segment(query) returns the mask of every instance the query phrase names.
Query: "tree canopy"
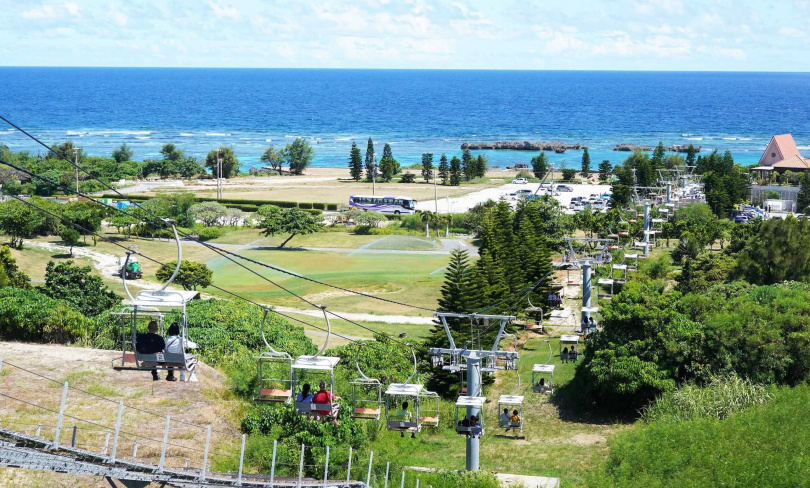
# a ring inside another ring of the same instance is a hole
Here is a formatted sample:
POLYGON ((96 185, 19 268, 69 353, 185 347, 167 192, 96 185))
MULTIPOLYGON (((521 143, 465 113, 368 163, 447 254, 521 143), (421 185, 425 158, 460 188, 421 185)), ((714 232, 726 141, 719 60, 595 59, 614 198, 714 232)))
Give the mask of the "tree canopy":
MULTIPOLYGON (((182 260, 179 272, 172 283, 182 286, 184 290, 196 290, 199 288, 206 288, 212 284, 213 276, 213 271, 208 268, 206 264, 186 260, 182 260)), ((157 279, 164 282, 168 281, 175 269, 177 262, 176 260, 165 263, 161 265, 156 274, 157 279)))
POLYGON ((282 249, 294 236, 314 233, 321 229, 322 225, 320 221, 313 215, 303 210, 296 207, 290 208, 282 208, 272 205, 262 205, 257 211, 257 215, 260 219, 258 226, 266 236, 272 236, 278 234, 289 234, 289 237, 278 246, 282 249))

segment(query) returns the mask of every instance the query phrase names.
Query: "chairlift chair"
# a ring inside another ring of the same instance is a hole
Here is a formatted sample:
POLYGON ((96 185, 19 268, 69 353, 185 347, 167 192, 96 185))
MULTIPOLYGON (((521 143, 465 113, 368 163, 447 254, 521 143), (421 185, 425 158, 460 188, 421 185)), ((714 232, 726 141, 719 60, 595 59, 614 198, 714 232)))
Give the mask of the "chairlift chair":
MULTIPOLYGON (((615 264, 611 266, 611 273, 610 277, 616 282, 621 284, 626 282, 627 277, 628 265, 623 263, 621 264, 615 264), (616 271, 620 272, 618 278, 616 275, 616 271)), ((625 261, 627 256, 625 255, 625 261)))
POLYGON ((516 429, 522 433, 523 421, 523 410, 522 408, 524 396, 518 394, 521 388, 521 379, 519 370, 516 368, 517 383, 514 392, 510 395, 499 395, 498 408, 497 412, 499 421, 499 427, 505 427, 507 430, 512 429, 516 429), (509 412, 516 409, 510 407, 517 407, 519 421, 514 423, 511 419, 511 415, 509 415, 510 418, 502 422, 500 416, 504 408, 509 412))
MULTIPOLYGON (((188 341, 186 305, 197 296, 198 292, 185 290, 167 290, 179 272, 182 259, 182 249, 174 222, 170 220, 165 220, 172 228, 177 246, 177 258, 175 270, 169 279, 159 290, 143 290, 132 296, 127 285, 127 273, 121 273, 122 283, 130 304, 120 311, 111 313, 121 318, 121 340, 122 354, 119 364, 117 358, 112 361, 112 368, 117 371, 132 370, 146 371, 159 370, 175 370, 188 371, 187 351, 193 344, 188 341), (145 324, 152 320, 158 322, 160 336, 163 336, 163 318, 169 314, 180 314, 179 322, 182 352, 178 353, 161 352, 145 353, 138 352, 137 342, 140 335, 146 331, 145 324)), ((123 264, 125 270, 130 260, 135 251, 129 250, 123 264)))
POLYGON ((615 280, 612 278, 601 278, 597 280, 598 285, 603 286, 609 286, 610 293, 608 295, 602 294, 597 293, 597 298, 600 299, 611 300, 613 296, 614 292, 614 284, 615 280))
POLYGON ((258 392, 254 397, 254 401, 287 403, 291 400, 293 388, 292 358, 288 353, 275 350, 267 341, 264 330, 266 321, 270 310, 265 308, 261 326, 261 336, 267 348, 254 358, 257 360, 258 392))
POLYGON ((359 373, 360 377, 350 382, 352 389, 352 418, 368 420, 379 420, 383 404, 382 395, 382 386, 379 380, 375 378, 370 378, 365 375, 359 365, 359 353, 364 344, 359 342, 356 357, 356 366, 359 373))
POLYGON ((403 436, 407 432, 413 436, 422 430, 423 425, 432 426, 437 426, 439 421, 439 396, 435 393, 426 391, 421 383, 411 383, 417 372, 417 362, 414 349, 410 345, 414 364, 412 373, 404 383, 390 383, 385 392, 385 413, 387 430, 400 432, 403 436), (406 401, 413 410, 413 414, 408 409, 406 415, 400 408, 406 401), (431 408, 435 400, 436 404, 435 409, 431 408), (422 402, 426 404, 423 409, 422 402))
POLYGON ((484 405, 487 398, 479 396, 460 396, 457 400, 455 405, 456 415, 456 433, 472 437, 479 437, 485 433, 485 424, 484 405), (473 414, 474 409, 477 409, 477 424, 470 426, 470 420, 473 414))
POLYGON ((623 264, 627 265, 627 271, 637 271, 638 267, 638 263, 639 255, 638 253, 629 253, 624 255, 624 259, 623 264))
MULTIPOLYGON (((335 380, 334 369, 341 358, 321 355, 327 347, 331 332, 331 324, 325 307, 321 306, 327 326, 327 336, 320 350, 314 355, 303 355, 296 357, 292 364, 292 393, 296 395, 302 392, 303 385, 312 380, 308 380, 309 376, 316 377, 328 377, 328 392, 333 395, 335 391, 335 380)), ((314 398, 317 394, 313 387, 313 397, 312 401, 307 402, 305 398, 296 398, 294 404, 295 411, 300 414, 309 416, 316 415, 336 417, 339 412, 340 405, 335 400, 328 403, 315 403, 314 398)))
POLYGON ((553 394, 554 390, 554 373, 555 365, 551 364, 534 364, 532 370, 532 388, 535 393, 549 394, 553 394), (540 379, 543 379, 542 384, 541 383, 540 379))

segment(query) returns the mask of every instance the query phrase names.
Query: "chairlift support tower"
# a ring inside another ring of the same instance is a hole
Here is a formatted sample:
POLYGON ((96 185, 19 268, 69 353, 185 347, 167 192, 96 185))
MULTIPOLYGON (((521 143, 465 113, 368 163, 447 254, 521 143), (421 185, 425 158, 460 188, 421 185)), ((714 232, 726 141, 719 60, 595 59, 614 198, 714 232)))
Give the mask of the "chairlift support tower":
MULTIPOLYGON (((474 314, 463 314, 438 312, 433 315, 439 318, 448 338, 450 348, 429 348, 429 355, 434 357, 447 355, 464 359, 467 373, 467 397, 481 397, 481 376, 484 371, 491 372, 495 370, 491 368, 482 368, 482 361, 500 359, 505 360, 505 369, 514 369, 519 355, 516 351, 498 351, 498 345, 503 336, 506 325, 515 320, 515 316, 474 314), (451 333, 447 322, 448 318, 495 320, 500 321, 500 326, 492 348, 487 350, 480 348, 475 350, 457 347, 451 333)), ((466 441, 466 471, 475 471, 479 469, 479 451, 480 435, 468 435, 466 441)), ((480 403, 470 401, 466 407, 466 414, 468 418, 474 415, 480 418, 482 410, 480 403)), ((459 371, 462 367, 459 361, 455 371, 459 371)))

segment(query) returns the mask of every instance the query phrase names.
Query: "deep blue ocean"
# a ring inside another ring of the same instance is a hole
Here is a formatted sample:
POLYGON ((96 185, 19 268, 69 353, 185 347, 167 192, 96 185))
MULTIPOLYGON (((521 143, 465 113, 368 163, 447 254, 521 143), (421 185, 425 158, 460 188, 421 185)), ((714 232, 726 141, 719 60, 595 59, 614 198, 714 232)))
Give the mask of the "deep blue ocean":
MULTIPOLYGON (((382 143, 391 143, 395 158, 405 165, 418 162, 423 152, 459 154, 462 142, 512 140, 579 142, 589 147, 594 168, 600 160, 622 161, 628 154, 610 150, 616 143, 701 145, 704 151, 730 149, 738 163, 755 164, 773 134, 791 132, 804 155, 810 155, 810 73, 586 72, 552 71, 458 71, 227 69, 67 68, 0 68, 0 113, 52 144, 71 138, 92 155, 107 155, 124 141, 135 150, 135 159, 156 158, 161 145, 171 141, 193 156, 202 156, 218 145, 231 145, 244 166, 254 166, 266 145, 283 146, 296 137, 305 137, 314 145, 316 166, 345 166, 353 140, 364 149, 370 135, 381 153, 382 143)), ((528 163, 534 153, 515 151, 481 151, 489 156, 491 164, 503 167, 519 162, 528 163)), ((39 151, 38 146, 12 130, 0 126, 0 143, 17 150, 39 151)), ((569 151, 548 156, 578 168, 582 151, 569 151)))

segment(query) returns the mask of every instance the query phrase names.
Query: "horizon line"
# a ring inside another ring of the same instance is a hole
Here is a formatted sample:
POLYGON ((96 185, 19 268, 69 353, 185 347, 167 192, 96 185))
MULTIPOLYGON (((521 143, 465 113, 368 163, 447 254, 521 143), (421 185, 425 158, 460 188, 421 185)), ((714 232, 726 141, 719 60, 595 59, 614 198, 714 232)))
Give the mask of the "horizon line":
POLYGON ((161 69, 172 70, 176 69, 213 70, 298 70, 302 71, 311 70, 336 71, 448 71, 527 72, 591 72, 630 73, 731 73, 762 74, 810 74, 810 71, 752 70, 748 71, 736 70, 690 70, 668 69, 557 69, 487 68, 389 68, 339 67, 240 67, 218 66, 103 66, 67 65, 0 65, 0 69, 11 68, 78 69, 161 69))

